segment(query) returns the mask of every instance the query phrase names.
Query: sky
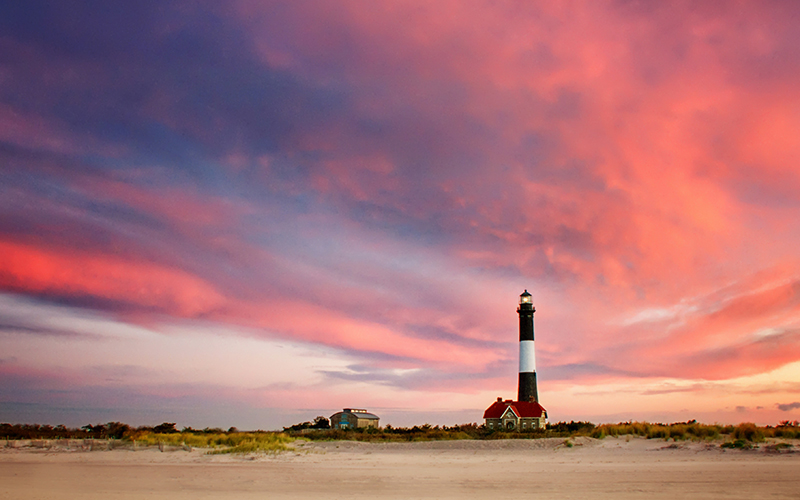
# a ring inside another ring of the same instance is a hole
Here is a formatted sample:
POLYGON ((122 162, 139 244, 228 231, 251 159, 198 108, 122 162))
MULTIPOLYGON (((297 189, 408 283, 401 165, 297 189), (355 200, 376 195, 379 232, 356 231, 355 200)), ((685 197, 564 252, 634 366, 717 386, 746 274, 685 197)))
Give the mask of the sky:
POLYGON ((366 408, 391 425, 476 423, 496 397, 516 397, 519 295, 526 289, 534 296, 539 397, 552 422, 575 420, 775 424, 800 418, 800 4, 792 1, 700 2, 439 0, 41 2, 33 0, 0 4, 0 422, 80 425, 112 421, 141 425, 276 429, 349 407, 366 408))

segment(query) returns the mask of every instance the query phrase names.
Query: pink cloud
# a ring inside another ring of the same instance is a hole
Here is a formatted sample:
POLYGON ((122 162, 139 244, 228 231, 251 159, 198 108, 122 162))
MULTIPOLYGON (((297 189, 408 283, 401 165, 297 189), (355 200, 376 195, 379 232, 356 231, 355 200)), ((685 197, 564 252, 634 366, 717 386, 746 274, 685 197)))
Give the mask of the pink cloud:
POLYGON ((0 267, 0 288, 7 290, 37 294, 92 296, 164 311, 183 317, 194 317, 205 314, 223 304, 224 299, 211 285, 182 271, 144 262, 132 262, 109 256, 88 254, 79 252, 71 253, 49 251, 22 244, 7 241, 0 243, 0 267))
POLYGON ((776 269, 769 273, 761 273, 742 280, 739 284, 709 295, 684 302, 670 309, 657 310, 641 315, 629 326, 608 333, 603 339, 612 339, 609 345, 602 345, 603 340, 590 338, 591 346, 599 351, 584 350, 584 360, 601 359, 605 366, 639 376, 655 376, 720 380, 767 372, 800 359, 800 351, 794 348, 800 321, 800 298, 797 281, 774 281, 776 269))
MULTIPOLYGON (((427 100, 441 97, 435 84, 426 86, 424 94, 417 93, 415 85, 426 77, 459 85, 465 90, 465 99, 444 103, 451 127, 462 128, 461 116, 492 124, 504 147, 527 133, 557 133, 560 150, 548 152, 540 161, 558 168, 575 157, 585 162, 575 175, 593 177, 601 183, 598 192, 539 180, 529 164, 515 160, 498 148, 486 159, 490 165, 509 165, 512 170, 497 183, 494 169, 455 177, 434 189, 442 196, 427 197, 422 204, 408 204, 409 193, 420 187, 404 177, 396 162, 379 157, 359 160, 346 156, 330 163, 316 184, 325 193, 335 181, 338 193, 356 200, 370 200, 415 218, 434 211, 449 214, 448 224, 469 226, 483 240, 501 238, 503 247, 476 252, 474 236, 452 250, 477 265, 511 263, 530 268, 531 263, 514 256, 539 254, 546 263, 581 280, 602 279, 620 288, 638 286, 674 297, 687 283, 677 283, 673 290, 662 290, 665 276, 693 276, 698 265, 717 261, 739 242, 753 237, 735 223, 743 210, 725 185, 716 151, 720 138, 705 131, 704 125, 727 122, 751 93, 731 80, 730 44, 746 49, 728 25, 761 13, 739 8, 724 12, 683 7, 658 15, 592 2, 574 8, 539 6, 520 8, 483 4, 418 7, 410 12, 387 4, 289 11, 282 13, 301 24, 308 36, 291 39, 280 57, 266 49, 275 46, 268 34, 263 42, 266 61, 317 77, 333 70, 321 61, 336 46, 346 78, 356 85, 378 85, 394 70, 415 77, 393 81, 392 89, 400 102, 434 124, 441 110, 427 100), (508 210, 484 202, 491 189, 506 190, 502 206, 531 207, 510 220, 508 210), (566 93, 576 96, 576 108, 568 113, 559 108, 558 98, 566 93), (462 220, 454 216, 461 205, 477 212, 462 220), (500 123, 493 115, 502 110, 506 118, 500 123), (380 176, 369 173, 382 164, 380 176), (448 199, 453 190, 463 193, 448 199)), ((394 113, 394 100, 381 97, 365 107, 366 113, 394 113)), ((242 3, 250 24, 271 23, 255 3, 242 3)), ((754 109, 756 120, 793 127, 789 112, 783 122, 770 118, 770 109, 754 109)), ((432 125, 440 135, 433 157, 450 154, 445 128, 432 125)), ((758 150, 784 149, 793 145, 736 140, 758 150)), ((759 56, 767 48, 748 48, 742 58, 759 56)), ((401 136, 398 141, 420 145, 419 138, 401 136)), ((745 172, 746 177, 760 176, 759 168, 745 172)), ((747 33, 747 37, 770 37, 769 33, 747 33)), ((429 178, 435 187, 441 168, 429 178)))

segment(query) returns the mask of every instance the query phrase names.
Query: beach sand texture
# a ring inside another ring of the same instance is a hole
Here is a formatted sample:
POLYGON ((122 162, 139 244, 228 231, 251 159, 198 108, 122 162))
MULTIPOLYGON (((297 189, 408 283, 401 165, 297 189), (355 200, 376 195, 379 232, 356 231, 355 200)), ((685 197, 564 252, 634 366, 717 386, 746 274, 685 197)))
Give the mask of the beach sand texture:
POLYGON ((679 443, 623 437, 600 440, 577 438, 573 447, 563 446, 564 439, 395 443, 330 442, 298 443, 296 451, 273 455, 207 455, 204 450, 119 449, 111 451, 0 448, 0 499, 219 499, 224 498, 315 499, 486 498, 596 498, 701 499, 800 498, 800 453, 770 452, 762 444, 759 450, 720 450, 719 445, 694 442, 679 443))

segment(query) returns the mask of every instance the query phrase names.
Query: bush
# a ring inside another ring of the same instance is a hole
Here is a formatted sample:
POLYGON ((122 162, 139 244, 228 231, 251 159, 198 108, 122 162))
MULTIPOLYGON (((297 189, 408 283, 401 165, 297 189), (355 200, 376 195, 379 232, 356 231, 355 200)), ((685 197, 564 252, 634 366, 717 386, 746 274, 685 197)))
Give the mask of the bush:
POLYGON ((323 416, 319 416, 314 419, 313 423, 309 421, 293 425, 289 427, 283 427, 284 432, 299 431, 309 429, 329 429, 331 428, 329 419, 323 416))
POLYGON ((765 438, 764 432, 753 423, 740 423, 733 431, 733 437, 737 440, 745 440, 751 442, 762 442, 765 438))
POLYGON ((153 428, 153 432, 160 434, 172 433, 176 433, 180 432, 176 429, 176 423, 171 423, 165 422, 158 425, 153 428))
POLYGON ((769 437, 774 437, 790 439, 796 439, 800 438, 800 422, 796 421, 791 422, 787 420, 783 420, 775 428, 769 427, 765 428, 765 434, 769 437))
POLYGON ((549 437, 562 437, 580 435, 586 436, 591 435, 595 428, 595 424, 588 422, 578 421, 580 422, 570 421, 569 423, 565 422, 559 422, 554 424, 548 423, 545 428, 549 437))

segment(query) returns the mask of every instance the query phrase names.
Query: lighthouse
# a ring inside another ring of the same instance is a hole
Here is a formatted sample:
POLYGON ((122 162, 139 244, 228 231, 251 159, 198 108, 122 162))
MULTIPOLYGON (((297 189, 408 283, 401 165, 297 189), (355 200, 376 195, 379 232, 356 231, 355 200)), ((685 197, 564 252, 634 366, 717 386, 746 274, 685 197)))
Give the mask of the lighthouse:
POLYGON ((535 309, 532 303, 532 296, 526 289, 520 296, 519 304, 517 311, 519 318, 519 335, 520 339, 519 364, 518 396, 517 401, 524 402, 538 402, 538 395, 536 375, 534 340, 534 327, 533 320, 535 309))
POLYGON ((533 318, 535 309, 532 303, 532 296, 526 289, 520 296, 517 312, 519 316, 519 336, 520 340, 519 363, 518 396, 516 401, 500 397, 484 412, 485 428, 494 431, 533 431, 546 428, 547 413, 538 400, 538 396, 535 359, 533 318))

